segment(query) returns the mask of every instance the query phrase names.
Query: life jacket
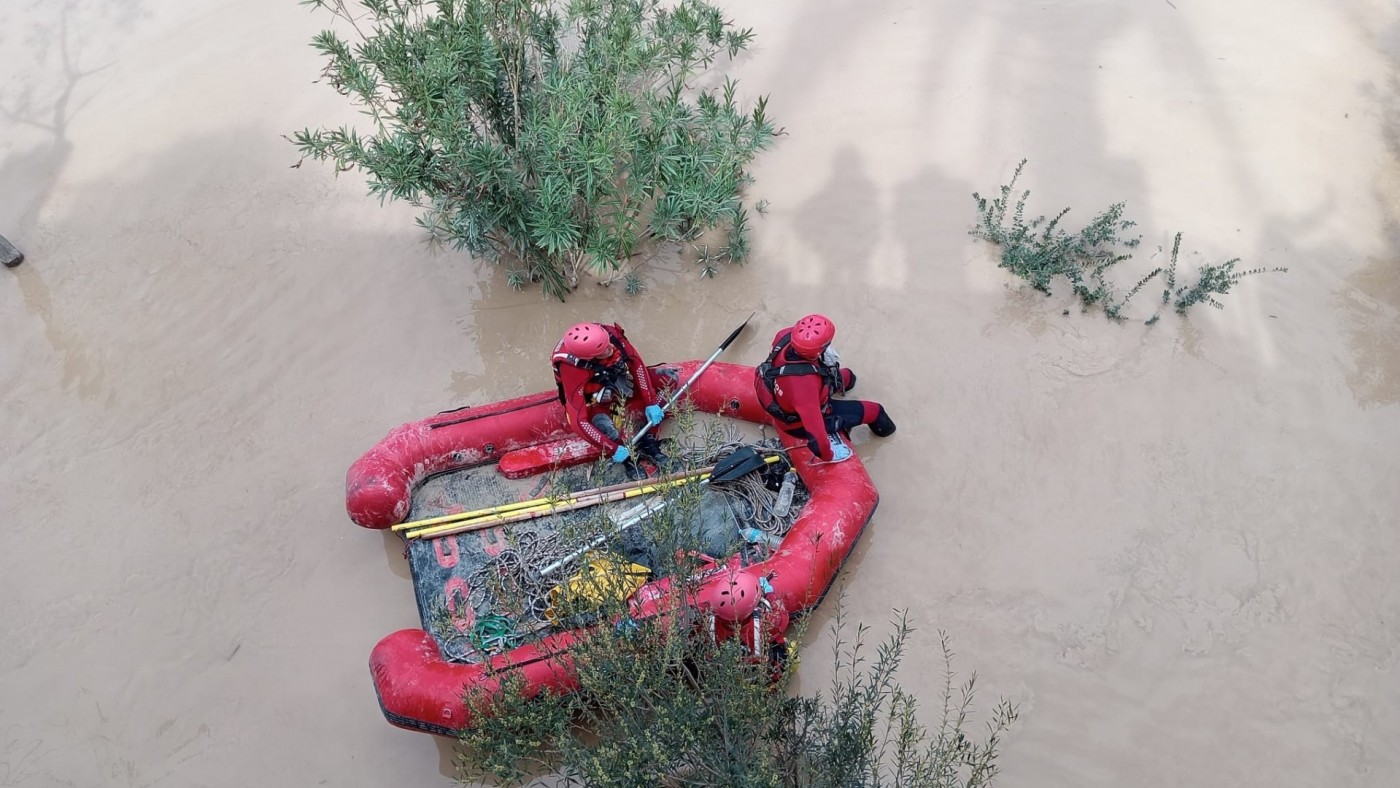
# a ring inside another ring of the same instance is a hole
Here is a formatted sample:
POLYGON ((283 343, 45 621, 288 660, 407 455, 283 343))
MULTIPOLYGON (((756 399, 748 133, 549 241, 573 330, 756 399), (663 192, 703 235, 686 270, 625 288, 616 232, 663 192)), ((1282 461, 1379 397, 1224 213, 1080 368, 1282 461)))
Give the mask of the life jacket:
POLYGON ((627 353, 622 341, 622 331, 614 326, 604 326, 610 342, 617 352, 616 359, 612 364, 605 364, 589 359, 583 359, 561 351, 554 352, 551 359, 558 398, 561 404, 567 404, 560 369, 562 364, 567 363, 590 372, 590 377, 584 388, 584 397, 592 397, 594 402, 607 402, 613 394, 624 400, 630 398, 635 390, 635 384, 629 366, 627 353))
POLYGON ((779 405, 776 387, 779 377, 817 374, 832 393, 839 394, 845 392, 839 364, 814 363, 806 361, 778 363, 790 344, 791 336, 790 332, 781 336, 764 362, 757 367, 756 376, 767 396, 760 395, 759 399, 768 413, 775 419, 784 424, 795 424, 801 421, 799 414, 786 411, 779 405))

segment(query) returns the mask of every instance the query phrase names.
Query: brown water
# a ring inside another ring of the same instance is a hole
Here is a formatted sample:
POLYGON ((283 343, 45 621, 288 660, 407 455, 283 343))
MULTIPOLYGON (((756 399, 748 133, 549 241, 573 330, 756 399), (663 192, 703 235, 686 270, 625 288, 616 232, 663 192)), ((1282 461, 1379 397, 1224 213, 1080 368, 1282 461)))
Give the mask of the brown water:
MULTIPOLYGON (((1397 101, 1400 14, 1381 0, 897 3, 784 0, 731 6, 760 42, 741 67, 747 91, 772 91, 772 109, 791 134, 758 166, 755 196, 773 204, 757 224, 752 265, 705 284, 668 257, 644 300, 590 286, 564 306, 508 291, 497 271, 424 248, 406 210, 365 200, 361 182, 298 159, 280 133, 354 117, 324 84, 307 40, 325 22, 289 1, 9 0, 0 7, 0 228, 31 260, 0 275, 0 516, 9 545, 0 563, 0 785, 442 785, 440 742, 389 727, 378 714, 365 660, 377 638, 417 620, 397 547, 344 518, 344 468, 393 425, 439 410, 549 387, 544 355, 563 326, 584 317, 622 320, 650 360, 700 357, 753 309, 758 325, 729 358, 756 361, 773 329, 811 309, 837 318, 841 353, 901 425, 894 439, 857 441, 884 501, 846 574, 853 615, 874 622, 906 606, 921 627, 903 679, 932 703, 940 682, 935 629, 946 629, 987 692, 1019 701, 1024 716, 1006 745, 1004 785, 1400 785, 1400 483, 1400 105, 1397 101), (1184 229, 1192 264, 1234 256, 1292 272, 1249 279, 1216 311, 1121 326, 1013 288, 968 230, 974 190, 992 191, 1025 156, 1035 206, 1089 211, 1125 199, 1150 251, 1184 229)), ((825 659, 805 660, 803 684, 820 685, 825 659)))

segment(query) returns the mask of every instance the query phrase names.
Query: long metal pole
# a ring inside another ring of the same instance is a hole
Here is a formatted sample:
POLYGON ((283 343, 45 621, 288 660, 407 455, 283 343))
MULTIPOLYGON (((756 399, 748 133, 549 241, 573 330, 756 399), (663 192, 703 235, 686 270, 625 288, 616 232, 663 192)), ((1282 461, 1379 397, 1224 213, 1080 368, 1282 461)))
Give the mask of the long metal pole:
MULTIPOLYGON (((740 334, 756 313, 752 314, 724 340, 715 351, 686 382, 662 407, 663 412, 668 411, 683 395, 700 376, 740 334)), ((638 441, 651 429, 652 425, 648 421, 632 438, 628 444, 629 448, 635 446, 638 441)))

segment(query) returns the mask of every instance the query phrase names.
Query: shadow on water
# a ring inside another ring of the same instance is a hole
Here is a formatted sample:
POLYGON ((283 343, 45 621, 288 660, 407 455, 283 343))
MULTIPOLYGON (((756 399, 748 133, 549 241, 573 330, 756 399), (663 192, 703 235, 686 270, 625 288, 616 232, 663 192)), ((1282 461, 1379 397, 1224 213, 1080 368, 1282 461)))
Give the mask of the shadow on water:
MULTIPOLYGON (((814 0, 801 3, 800 17, 784 27, 789 32, 780 52, 757 51, 756 57, 764 59, 771 57, 782 63, 773 73, 772 85, 783 85, 782 90, 774 96, 783 105, 799 107, 819 83, 841 68, 851 58, 859 58, 851 50, 861 44, 860 35, 882 21, 883 16, 864 3, 841 0, 814 0)), ((766 48, 765 42, 778 31, 758 30, 760 47, 766 48)), ((769 84, 756 86, 766 93, 770 88, 769 84)))
POLYGON ((0 220, 26 231, 47 202, 73 150, 67 127, 97 93, 94 89, 79 97, 79 86, 112 65, 101 52, 143 16, 143 0, 100 0, 82 5, 82 22, 73 21, 78 2, 70 0, 61 4, 32 2, 22 14, 41 17, 32 24, 11 20, 8 25, 0 25, 0 51, 7 51, 9 40, 22 37, 24 49, 36 54, 32 66, 38 73, 28 73, 18 86, 0 91, 0 117, 18 131, 39 131, 45 141, 24 153, 8 155, 0 165, 0 184, 39 183, 39 188, 19 189, 8 188, 0 193, 0 220), (55 78, 47 80, 41 76, 47 70, 55 78), (49 64, 56 49, 56 64, 49 64))
POLYGON ((1400 23, 1394 23, 1378 36, 1380 50, 1390 64, 1388 84, 1372 88, 1373 98, 1379 103, 1383 137, 1391 157, 1390 166, 1377 169, 1376 197, 1385 212, 1386 236, 1385 252, 1372 257, 1334 293, 1334 300, 1342 314, 1348 330, 1348 345, 1353 357, 1354 368, 1348 372, 1347 381, 1358 402, 1364 406, 1394 405, 1400 403, 1400 304, 1400 175, 1396 175, 1396 164, 1400 159, 1400 23))
MULTIPOLYGON (((1134 159, 1109 156, 1105 121, 1101 113, 1102 52, 1128 32, 1134 13, 1122 6, 1095 7, 1092 12, 1075 5, 1028 7, 1021 3, 995 2, 984 4, 943 3, 929 5, 931 40, 926 50, 924 94, 936 105, 957 106, 967 91, 978 95, 981 114, 962 113, 961 120, 983 130, 978 135, 981 160, 1006 162, 1007 172, 986 173, 987 181, 974 187, 986 193, 1010 177, 1010 169, 1022 157, 1030 160, 1027 185, 1042 182, 1055 185, 1056 194, 1102 194, 1099 184, 1112 183, 1118 192, 1103 203, 1128 199, 1130 207, 1143 195, 1143 177, 1134 159)), ((972 217, 970 198, 964 215, 972 217)))
MULTIPOLYGON (((79 99, 79 86, 108 66, 88 67, 79 64, 93 35, 76 29, 70 21, 76 3, 68 2, 55 8, 43 3, 30 4, 29 12, 41 15, 57 11, 57 18, 28 27, 16 26, 41 66, 48 62, 51 50, 56 49, 59 86, 51 96, 36 88, 44 80, 28 79, 17 89, 0 93, 0 117, 14 129, 40 133, 40 143, 0 160, 0 183, 7 187, 0 191, 0 224, 16 243, 29 247, 29 263, 12 271, 27 311, 41 319, 47 341, 62 358, 61 384, 87 402, 98 397, 103 389, 104 368, 87 349, 84 339, 65 321, 62 310, 57 308, 43 269, 43 252, 55 244, 39 224, 39 216, 49 202, 74 148, 68 132, 70 124, 96 92, 79 99)), ((129 22, 140 16, 140 0, 116 0, 97 6, 97 14, 104 18, 108 12, 129 22)), ((0 32, 0 52, 4 49, 7 36, 0 32)))
POLYGON ((1392 217, 1388 227, 1389 252, 1384 255, 1370 258, 1366 266, 1348 278, 1345 286, 1338 290, 1335 297, 1347 325, 1354 368, 1347 373, 1347 382, 1358 402, 1367 406, 1400 405, 1400 335, 1400 226, 1392 217))
POLYGON ((893 228, 902 253, 897 261, 878 261, 873 271, 875 284, 894 290, 940 293, 979 288, 967 279, 961 259, 971 240, 967 233, 973 217, 972 187, 933 166, 925 166, 893 189, 893 228))
POLYGON ((17 283, 26 308, 31 315, 38 316, 44 327, 44 335, 51 347, 62 358, 61 385, 64 390, 73 390, 83 401, 91 401, 99 397, 104 389, 104 365, 89 352, 81 336, 64 323, 61 312, 56 312, 52 294, 38 267, 30 263, 5 272, 17 283))
POLYGON ((829 177, 822 187, 800 206, 795 224, 810 252, 802 263, 792 267, 800 284, 847 288, 864 279, 864 271, 871 264, 874 236, 881 225, 882 201, 878 188, 868 175, 859 148, 847 144, 836 152, 829 177))
MULTIPOLYGON (((957 123, 987 129, 974 137, 980 147, 1006 145, 1008 135, 1019 149, 981 153, 977 158, 1008 162, 1007 172, 986 172, 986 181, 972 184, 955 181, 934 165, 926 165, 895 186, 873 181, 865 164, 886 143, 862 139, 838 149, 830 165, 831 174, 818 191, 801 204, 793 223, 809 258, 787 262, 788 281, 795 286, 832 287, 870 307, 880 299, 867 290, 954 292, 986 288, 986 281, 969 282, 960 261, 971 243, 966 231, 976 217, 972 191, 990 192, 1010 177, 1010 168, 1023 155, 1033 161, 1026 180, 1043 184, 1056 204, 1043 210, 1054 213, 1065 199, 1087 195, 1106 206, 1118 199, 1141 205, 1145 188, 1140 166, 1132 159, 1110 157, 1095 91, 1098 69, 1095 53, 1124 33, 1128 12, 1076 13, 1073 8, 1026 11, 1001 4, 941 4, 927 5, 922 23, 929 34, 920 85, 915 91, 926 117, 933 107, 960 107, 964 93, 975 90, 986 99, 982 113, 959 113, 957 123), (1072 156, 1064 155, 1065 141, 1053 131, 1064 127, 1066 117, 1074 118, 1072 156), (1038 69, 1037 64, 1065 52, 1079 53, 1054 69, 1038 69), (1021 13, 1051 14, 1052 20, 1027 26, 1018 18, 1021 13), (895 232, 894 245, 884 245, 888 228, 895 232), (1114 185, 1113 195, 1103 194, 1103 183, 1114 185), (950 63, 965 64, 949 72, 950 63)), ((803 35, 804 52, 838 52, 851 31, 829 21, 803 35)), ((918 139, 919 148, 900 158, 914 162, 927 161, 938 140, 918 139)), ((790 58, 807 62, 796 48, 790 58)))

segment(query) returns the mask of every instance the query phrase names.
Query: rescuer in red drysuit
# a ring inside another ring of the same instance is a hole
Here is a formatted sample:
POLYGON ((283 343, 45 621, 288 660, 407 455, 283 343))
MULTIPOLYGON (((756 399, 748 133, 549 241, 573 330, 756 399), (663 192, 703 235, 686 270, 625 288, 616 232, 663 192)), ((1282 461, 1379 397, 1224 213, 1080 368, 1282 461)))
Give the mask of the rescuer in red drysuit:
POLYGON ((834 400, 832 396, 849 392, 857 382, 854 373, 839 366, 839 356, 829 347, 837 329, 825 315, 813 314, 804 317, 791 327, 780 330, 775 336, 772 349, 766 361, 755 370, 755 393, 777 428, 796 438, 805 439, 812 452, 824 461, 839 461, 850 457, 850 449, 841 441, 828 438, 848 433, 856 425, 867 424, 876 436, 885 437, 895 433, 896 425, 879 403, 859 400, 834 400))
POLYGON ((659 392, 665 379, 646 367, 639 353, 625 336, 620 326, 595 323, 579 323, 566 331, 552 354, 552 363, 560 400, 564 404, 569 423, 578 434, 597 447, 615 463, 630 462, 632 455, 612 419, 612 413, 629 408, 643 412, 652 429, 638 441, 637 448, 660 468, 670 462, 662 451, 655 431, 664 416, 659 400, 659 392))

